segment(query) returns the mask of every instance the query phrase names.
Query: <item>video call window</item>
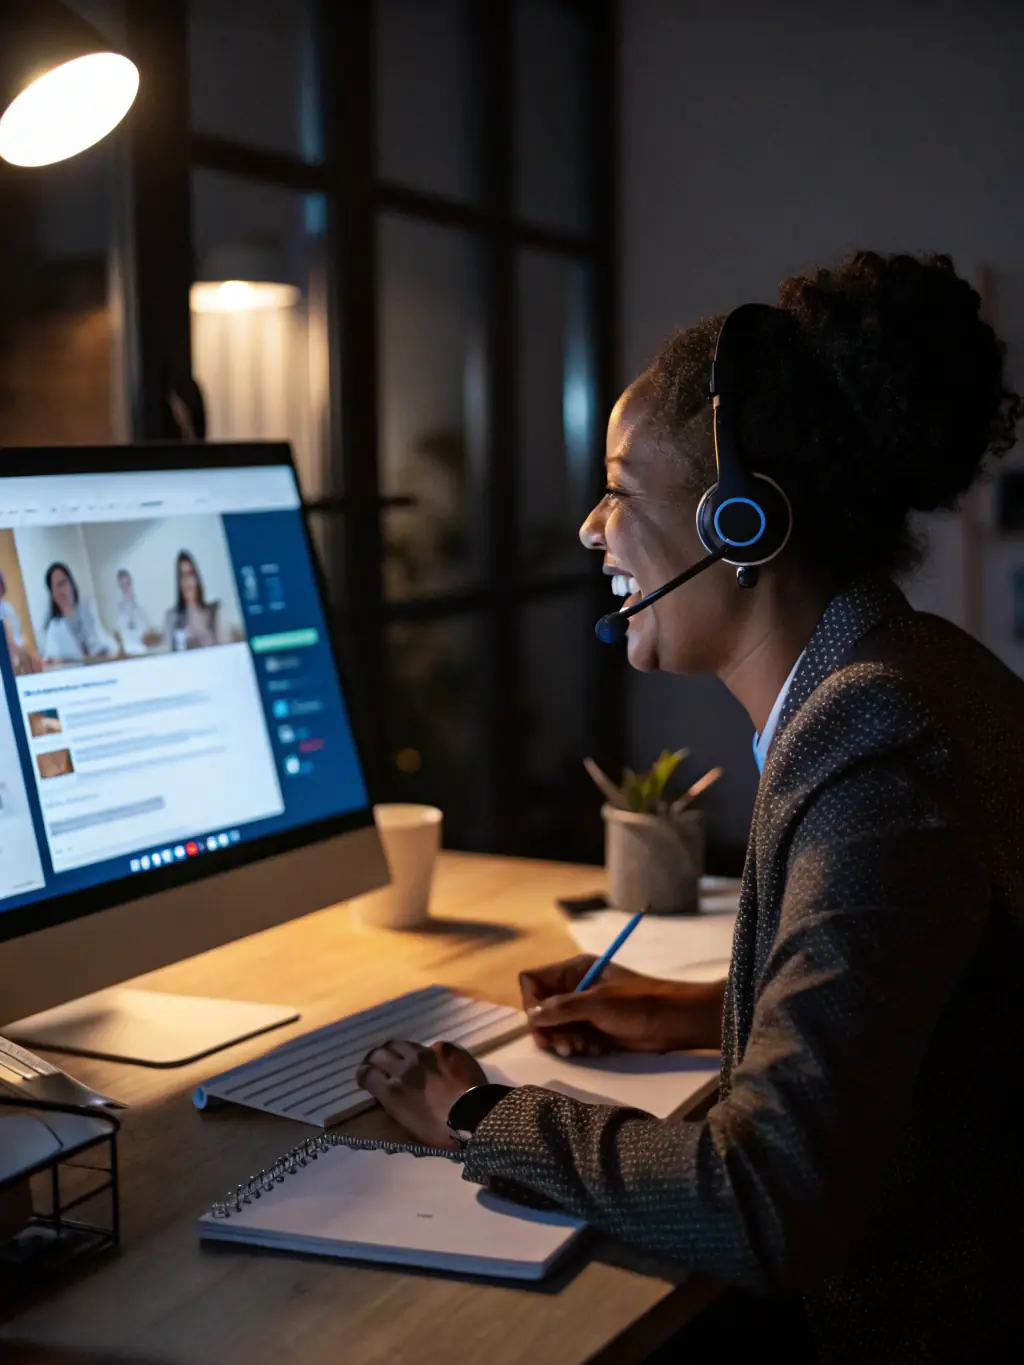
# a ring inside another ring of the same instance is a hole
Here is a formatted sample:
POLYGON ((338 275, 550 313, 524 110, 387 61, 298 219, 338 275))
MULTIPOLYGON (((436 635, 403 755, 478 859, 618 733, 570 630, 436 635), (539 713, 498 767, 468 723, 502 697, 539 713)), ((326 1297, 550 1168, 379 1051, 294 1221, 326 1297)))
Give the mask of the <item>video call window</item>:
POLYGON ((0 614, 16 676, 52 670, 242 642, 247 636, 221 517, 214 514, 139 521, 34 527, 0 531, 0 614))

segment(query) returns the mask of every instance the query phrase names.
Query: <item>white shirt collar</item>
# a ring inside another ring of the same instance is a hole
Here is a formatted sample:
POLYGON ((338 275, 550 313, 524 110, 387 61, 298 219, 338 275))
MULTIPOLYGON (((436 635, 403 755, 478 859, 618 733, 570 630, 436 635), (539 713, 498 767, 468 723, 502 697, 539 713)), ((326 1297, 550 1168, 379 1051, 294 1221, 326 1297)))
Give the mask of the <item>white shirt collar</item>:
POLYGON ((777 697, 763 729, 759 734, 755 733, 753 737, 753 756, 759 772, 763 771, 764 762, 774 737, 785 700, 796 673, 806 651, 802 651, 794 664, 777 697))

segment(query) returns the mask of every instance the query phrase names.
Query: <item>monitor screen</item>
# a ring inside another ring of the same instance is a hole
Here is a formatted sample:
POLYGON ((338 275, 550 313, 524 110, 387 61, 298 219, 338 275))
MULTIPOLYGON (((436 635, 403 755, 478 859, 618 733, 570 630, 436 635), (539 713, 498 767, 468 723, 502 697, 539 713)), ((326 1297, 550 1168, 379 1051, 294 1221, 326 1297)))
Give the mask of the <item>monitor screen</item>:
POLYGON ((344 697, 287 446, 238 447, 130 448, 100 452, 34 452, 33 473, 0 476, 0 612, 3 703, 0 707, 0 940, 369 822, 371 818, 363 770, 344 697))

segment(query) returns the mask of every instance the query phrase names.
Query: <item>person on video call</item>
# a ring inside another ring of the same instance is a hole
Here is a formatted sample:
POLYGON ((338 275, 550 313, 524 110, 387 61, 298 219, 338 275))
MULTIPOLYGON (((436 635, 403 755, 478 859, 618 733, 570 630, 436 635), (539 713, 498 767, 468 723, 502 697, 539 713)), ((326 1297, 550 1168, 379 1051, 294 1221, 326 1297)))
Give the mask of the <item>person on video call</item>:
POLYGON ((123 649, 126 654, 140 654, 146 651, 146 637, 152 630, 147 614, 136 598, 132 576, 127 569, 123 568, 117 572, 117 580, 120 594, 116 608, 116 628, 121 638, 123 649))
POLYGON ((5 577, 0 571, 0 620, 11 660, 13 671, 17 674, 39 671, 42 662, 25 645, 19 615, 8 599, 5 577))
POLYGON ((0 621, 11 652, 22 649, 24 644, 19 616, 7 597, 6 580, 0 571, 0 621))
POLYGON ((16 610, 8 599, 6 581, 0 571, 0 618, 14 673, 18 675, 39 672, 42 668, 42 662, 36 653, 25 644, 20 619, 16 610))
MULTIPOLYGON (((593 1225, 741 1290, 726 1295, 704 1356, 678 1342, 660 1358, 914 1362, 1012 1359, 1024 1262, 1024 1129, 1015 1117, 1024 1017, 1024 682, 954 624, 912 609, 892 577, 915 561, 910 514, 951 507, 975 483, 986 457, 1012 447, 1021 401, 1004 383, 1004 346, 979 315, 979 298, 945 257, 855 253, 838 266, 788 280, 741 348, 732 410, 742 463, 776 481, 792 504, 792 536, 751 588, 738 586, 736 570, 722 562, 629 620, 628 657, 635 669, 717 674, 752 718, 760 777, 728 981, 718 985, 659 982, 613 966, 594 989, 573 992, 591 959, 578 958, 524 974, 522 995, 538 1045, 577 1057, 614 1049, 650 1052, 722 1046, 720 1097, 704 1117, 687 1121, 586 1104, 537 1087, 482 1092, 461 1104, 466 1179, 555 1203, 593 1225)), ((676 334, 616 403, 607 431, 607 491, 582 528, 583 544, 603 555, 606 573, 636 580, 630 604, 705 555, 694 524, 699 497, 716 478, 709 378, 721 317, 676 334)), ((485 1079, 478 1063, 457 1047, 392 1041, 369 1054, 358 1078, 421 1141, 456 1146, 446 1121, 454 1103, 485 1079)))
POLYGON ((94 608, 88 603, 82 601, 72 573, 66 564, 55 562, 48 568, 45 579, 50 598, 50 611, 44 636, 43 655, 47 663, 87 662, 115 657, 118 651, 116 642, 104 629, 94 608))
POLYGON ((201 576, 194 559, 187 551, 181 551, 176 560, 177 604, 166 614, 164 632, 168 647, 173 650, 203 648, 228 642, 221 624, 219 602, 206 602, 201 576))

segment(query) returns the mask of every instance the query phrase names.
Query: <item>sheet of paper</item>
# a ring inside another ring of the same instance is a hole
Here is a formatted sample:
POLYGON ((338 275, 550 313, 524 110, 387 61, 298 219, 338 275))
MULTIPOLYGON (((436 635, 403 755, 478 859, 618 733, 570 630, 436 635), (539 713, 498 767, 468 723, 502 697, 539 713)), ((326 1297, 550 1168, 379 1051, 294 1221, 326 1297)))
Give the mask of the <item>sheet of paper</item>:
MULTIPOLYGON (((727 975, 738 903, 739 879, 704 877, 701 882, 701 911, 698 915, 678 916, 650 916, 641 923, 616 955, 615 962, 636 971, 670 980, 707 981, 723 979, 727 975)), ((623 911, 607 909, 566 919, 566 927, 581 951, 598 955, 602 954, 631 917, 623 911)))
POLYGON ((661 1118, 714 1087, 719 1074, 720 1060, 718 1053, 676 1053, 659 1056, 623 1053, 601 1058, 564 1060, 537 1047, 531 1036, 524 1036, 484 1056, 481 1060, 490 1081, 503 1084, 532 1085, 556 1091, 587 1102, 610 1103, 634 1107, 661 1118))

